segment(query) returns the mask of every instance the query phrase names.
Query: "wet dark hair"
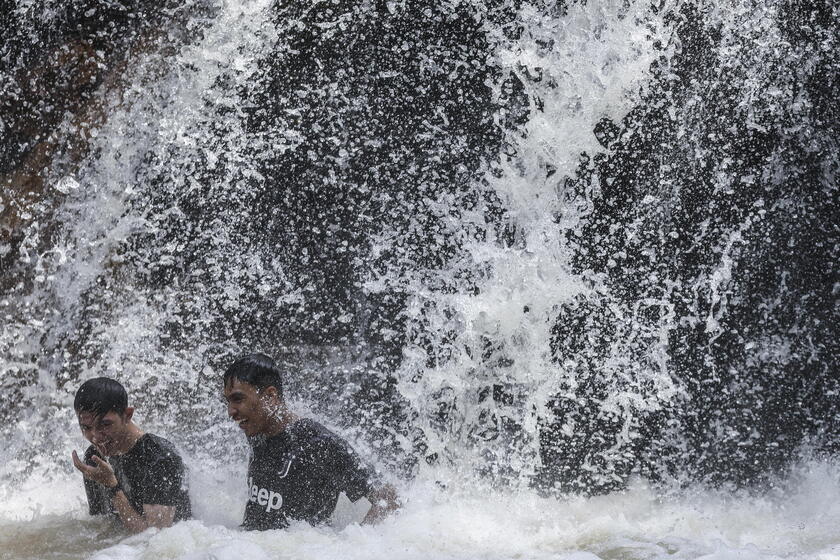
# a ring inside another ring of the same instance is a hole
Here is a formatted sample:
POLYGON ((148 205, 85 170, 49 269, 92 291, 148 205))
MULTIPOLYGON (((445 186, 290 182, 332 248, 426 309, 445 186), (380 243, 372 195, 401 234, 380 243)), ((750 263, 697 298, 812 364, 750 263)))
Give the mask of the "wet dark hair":
POLYGON ((235 379, 249 384, 260 390, 270 387, 275 387, 279 398, 283 400, 282 374, 272 358, 260 353, 252 353, 241 357, 228 367, 224 374, 224 386, 226 387, 235 379))
POLYGON ((113 379, 105 377, 99 377, 85 381, 77 390, 74 401, 74 409, 78 412, 89 412, 99 417, 113 411, 121 415, 126 409, 128 405, 127 393, 123 385, 113 379))

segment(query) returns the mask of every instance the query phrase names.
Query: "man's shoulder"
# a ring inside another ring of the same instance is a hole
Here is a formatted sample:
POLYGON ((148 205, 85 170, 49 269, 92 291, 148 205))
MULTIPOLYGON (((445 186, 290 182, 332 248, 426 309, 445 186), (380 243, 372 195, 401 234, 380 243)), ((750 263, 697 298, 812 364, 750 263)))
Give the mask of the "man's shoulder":
POLYGON ((259 460, 264 457, 272 457, 289 453, 303 459, 309 456, 344 450, 349 447, 346 441, 317 421, 307 418, 300 418, 285 429, 282 433, 253 444, 254 459, 259 460))
POLYGON ((156 434, 147 432, 141 437, 139 441, 144 443, 148 446, 154 446, 158 448, 166 449, 170 449, 174 450, 175 448, 172 442, 165 438, 156 434))
POLYGON ((307 418, 302 418, 290 426, 288 430, 292 440, 298 442, 298 445, 331 443, 338 444, 346 444, 343 438, 317 421, 307 418))
POLYGON ((352 454, 352 447, 344 438, 315 420, 307 419, 301 419, 293 425, 290 429, 293 440, 304 455, 322 456, 326 454, 330 456, 352 454))
POLYGON ((333 433, 320 423, 310 418, 300 418, 287 428, 289 434, 294 438, 300 439, 316 437, 322 437, 326 435, 334 435, 333 433))
POLYGON ((181 457, 175 446, 167 439, 155 434, 146 433, 138 441, 140 455, 147 458, 168 459, 178 463, 182 463, 181 457))

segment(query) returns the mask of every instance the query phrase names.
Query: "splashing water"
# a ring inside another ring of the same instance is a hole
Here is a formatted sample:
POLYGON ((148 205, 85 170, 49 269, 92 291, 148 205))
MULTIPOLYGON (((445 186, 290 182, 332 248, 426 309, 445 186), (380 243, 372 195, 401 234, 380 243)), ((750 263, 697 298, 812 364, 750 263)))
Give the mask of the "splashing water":
POLYGON ((156 7, 18 2, 6 22, 1 125, 5 154, 0 162, 1 418, 7 460, 0 467, 0 532, 5 558, 190 558, 283 557, 514 558, 840 558, 838 495, 837 246, 832 209, 836 193, 837 155, 833 7, 792 3, 463 2, 450 4, 230 2, 220 1, 156 7), (294 407, 336 429, 395 480, 407 502, 401 514, 376 527, 310 528, 255 534, 238 532, 247 449, 218 402, 220 373, 233 356, 255 348, 289 363, 288 391, 294 407), (143 427, 174 440, 188 459, 196 520, 125 539, 98 535, 105 528, 84 515, 83 491, 67 457, 81 444, 70 403, 78 383, 95 375, 111 375, 126 385, 143 427))

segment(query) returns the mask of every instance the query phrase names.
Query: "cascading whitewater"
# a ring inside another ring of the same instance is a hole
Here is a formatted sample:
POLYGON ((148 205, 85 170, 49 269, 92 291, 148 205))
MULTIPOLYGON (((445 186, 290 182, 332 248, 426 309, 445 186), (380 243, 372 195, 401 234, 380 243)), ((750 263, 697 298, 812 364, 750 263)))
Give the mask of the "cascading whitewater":
MULTIPOLYGON (((577 198, 566 179, 576 173, 581 153, 595 154, 603 151, 593 131, 601 119, 622 120, 650 78, 649 69, 670 40, 661 15, 647 6, 626 7, 619 3, 607 5, 572 5, 561 13, 526 5, 515 16, 523 31, 514 42, 498 36, 497 65, 522 85, 529 119, 509 133, 509 155, 490 165, 485 179, 477 187, 494 193, 490 204, 500 209, 503 233, 497 236, 481 208, 459 221, 465 232, 459 256, 431 280, 409 276, 404 291, 411 294, 406 312, 410 333, 399 375, 401 393, 419 406, 420 423, 426 423, 424 450, 431 462, 442 452, 452 464, 465 467, 467 479, 479 472, 528 483, 540 470, 540 423, 552 415, 549 404, 558 396, 575 398, 574 389, 594 374, 612 393, 600 403, 601 413, 614 414, 620 427, 597 464, 588 456, 584 467, 597 472, 597 485, 623 479, 613 468, 637 437, 634 424, 637 413, 661 409, 679 392, 665 365, 667 361, 660 324, 643 333, 591 329, 587 335, 611 347, 611 355, 595 374, 577 367, 578 355, 557 356, 553 343, 564 306, 581 298, 607 298, 598 282, 574 271, 565 232, 581 228, 592 208, 593 193, 577 198)), ((561 429, 569 434, 578 429, 573 418, 567 418, 561 429)))
POLYGON ((580 248, 577 267, 604 273, 611 291, 619 300, 665 302, 638 323, 672 315, 667 338, 668 370, 685 388, 685 397, 670 414, 650 424, 651 442, 644 452, 660 477, 681 473, 716 481, 756 482, 788 462, 803 442, 830 453, 836 448, 837 400, 818 397, 837 393, 836 357, 833 265, 838 247, 829 216, 836 187, 837 142, 828 131, 835 111, 826 97, 835 63, 825 58, 823 49, 836 40, 826 26, 834 7, 768 1, 759 6, 684 4, 673 16, 681 50, 658 67, 648 94, 620 125, 601 128, 611 155, 594 163, 592 176, 581 175, 580 187, 601 183, 592 216, 575 242, 580 248))
MULTIPOLYGON (((837 107, 822 79, 831 80, 831 9, 765 1, 757 11, 733 5, 589 3, 319 4, 190 3, 179 11, 189 36, 163 22, 139 34, 122 66, 101 54, 117 75, 90 94, 101 120, 83 125, 72 111, 53 128, 57 144, 84 134, 86 147, 76 155, 58 150, 42 171, 44 185, 20 199, 14 157, 5 162, 3 204, 19 223, 3 241, 3 382, 4 435, 15 458, 3 470, 4 479, 51 466, 68 449, 73 420, 68 404, 77 380, 100 373, 124 379, 147 419, 197 456, 223 462, 233 445, 217 400, 219 370, 236 353, 258 347, 292 362, 291 395, 310 408, 342 421, 400 472, 448 481, 504 480, 549 488, 593 491, 620 486, 631 472, 747 479, 776 467, 806 438, 830 452, 837 444, 834 283, 837 246, 829 211, 836 191, 837 145, 828 128, 837 107), (790 426, 771 420, 784 412, 795 416, 790 426)), ((32 51, 4 76, 26 104, 26 66, 40 54, 32 51)), ((50 12, 19 4, 20 21, 48 21, 50 12)), ((101 26, 80 2, 66 9, 101 26)))

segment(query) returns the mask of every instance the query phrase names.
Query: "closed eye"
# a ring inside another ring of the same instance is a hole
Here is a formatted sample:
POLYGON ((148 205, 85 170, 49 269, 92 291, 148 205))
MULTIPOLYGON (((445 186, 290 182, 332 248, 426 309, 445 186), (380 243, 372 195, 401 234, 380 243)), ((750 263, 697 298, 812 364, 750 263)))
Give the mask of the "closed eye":
POLYGON ((234 393, 229 396, 226 396, 225 399, 228 403, 238 403, 243 401, 244 399, 244 394, 240 393, 234 393))

